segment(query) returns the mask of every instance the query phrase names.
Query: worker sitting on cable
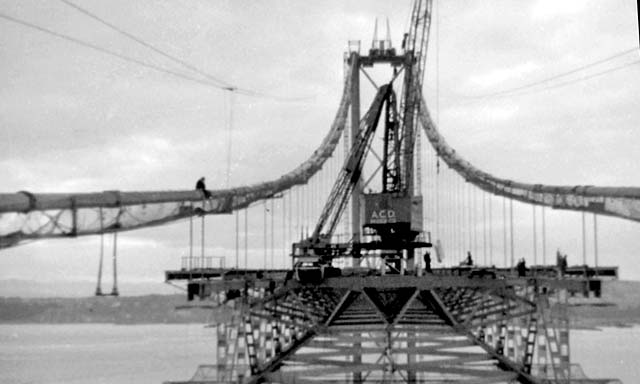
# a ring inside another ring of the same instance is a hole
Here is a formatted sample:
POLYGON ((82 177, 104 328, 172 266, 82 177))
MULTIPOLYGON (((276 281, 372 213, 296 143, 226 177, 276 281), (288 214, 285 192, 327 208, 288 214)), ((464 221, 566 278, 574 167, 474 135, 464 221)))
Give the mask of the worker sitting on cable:
POLYGON ((202 177, 197 181, 196 186, 196 190, 198 190, 202 192, 205 198, 209 199, 210 197, 211 199, 211 194, 209 190, 206 189, 205 181, 205 177, 202 177))

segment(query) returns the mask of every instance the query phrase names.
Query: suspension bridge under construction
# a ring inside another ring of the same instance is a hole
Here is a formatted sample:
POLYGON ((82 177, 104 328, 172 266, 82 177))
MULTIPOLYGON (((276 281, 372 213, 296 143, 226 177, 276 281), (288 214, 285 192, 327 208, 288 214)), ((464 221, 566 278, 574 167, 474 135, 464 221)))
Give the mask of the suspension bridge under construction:
MULTIPOLYGON (((617 266, 601 266, 597 258, 597 236, 593 264, 586 261, 587 218, 597 234, 597 218, 602 215, 640 222, 640 187, 576 186, 541 185, 499 178, 467 162, 448 144, 432 118, 422 90, 432 19, 432 0, 415 0, 411 9, 409 30, 403 34, 401 47, 393 47, 389 34, 379 39, 378 25, 369 49, 353 40, 344 54, 344 89, 332 124, 319 146, 303 163, 274 180, 227 189, 173 191, 73 193, 44 194, 25 192, 0 194, 0 249, 42 239, 114 234, 114 249, 119 232, 183 221, 190 223, 190 253, 176 270, 166 271, 166 282, 185 287, 188 299, 215 313, 216 362, 201 365, 194 376, 182 383, 611 383, 615 378, 587 378, 570 357, 567 305, 570 296, 600 297, 603 280, 618 278, 617 266), (527 263, 515 250, 513 203, 531 205, 535 234, 545 242, 546 209, 576 211, 582 214, 583 263, 569 266, 559 251, 551 261, 543 250, 527 263), (226 265, 225 260, 194 252, 199 219, 204 243, 204 217, 211 215, 236 215, 236 265, 226 265), (239 263, 240 219, 244 212, 245 232, 248 208, 264 203, 264 264, 251 267, 244 254, 244 268, 239 263), (273 216, 269 225, 266 212, 274 212, 274 201, 278 201, 288 253, 277 262, 267 254, 268 228, 274 245, 273 216), (503 255, 487 255, 486 212, 494 212, 501 207, 503 255), (374 97, 366 101, 361 88, 371 85, 374 97), (387 72, 381 80, 372 75, 372 67, 387 72), (313 217, 313 225, 305 227, 299 217, 313 217), (449 183, 445 194, 441 183, 449 183)), ((119 294, 114 274, 113 296, 119 294)), ((96 294, 103 295, 99 281, 96 294)))

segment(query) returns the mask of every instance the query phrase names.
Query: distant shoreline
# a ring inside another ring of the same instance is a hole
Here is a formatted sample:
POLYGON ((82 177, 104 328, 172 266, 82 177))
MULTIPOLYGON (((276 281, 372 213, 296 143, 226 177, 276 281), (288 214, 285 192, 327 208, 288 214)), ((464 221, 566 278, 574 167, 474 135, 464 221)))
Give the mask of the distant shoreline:
MULTIPOLYGON (((0 324, 74 324, 105 323, 121 325, 149 324, 210 323, 215 320, 212 311, 197 309, 176 309, 187 303, 185 294, 162 295, 151 295, 124 297, 45 298, 0 297, 0 324)), ((604 327, 632 327, 640 324, 640 281, 618 281, 604 281, 601 298, 571 298, 568 310, 571 329, 596 329, 604 327)))
POLYGON ((147 295, 145 296, 123 297, 53 298, 0 298, 0 324, 64 324, 77 323, 81 324, 96 323, 129 324, 198 323, 205 323, 211 320, 211 312, 199 310, 179 310, 175 308, 186 303, 186 295, 147 295))

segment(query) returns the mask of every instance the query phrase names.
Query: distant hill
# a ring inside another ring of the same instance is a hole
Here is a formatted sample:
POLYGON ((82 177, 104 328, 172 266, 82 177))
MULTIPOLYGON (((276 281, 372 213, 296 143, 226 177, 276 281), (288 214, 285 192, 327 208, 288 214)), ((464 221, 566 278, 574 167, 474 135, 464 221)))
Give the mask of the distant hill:
MULTIPOLYGON (((0 279, 0 296, 5 297, 41 298, 46 297, 69 297, 80 298, 90 296, 96 291, 96 281, 82 280, 69 280, 41 281, 18 279, 0 279)), ((158 281, 143 281, 145 282, 123 280, 119 281, 119 290, 122 296, 139 296, 155 294, 169 295, 181 292, 174 287, 163 283, 159 277, 158 281)), ((110 292, 111 288, 111 280, 103 282, 102 289, 105 293, 110 292)))
POLYGON ((204 323, 210 321, 211 311, 198 309, 184 310, 177 310, 176 307, 186 305, 186 295, 149 295, 133 297, 99 297, 77 298, 45 298, 41 299, 29 298, 0 298, 0 323, 130 323, 134 324, 147 323, 204 323))
POLYGON ((570 300, 569 316, 573 327, 623 326, 635 324, 640 324, 640 281, 626 281, 617 280, 613 281, 604 281, 601 298, 597 299, 595 298, 583 299, 577 297, 570 300))
MULTIPOLYGON (((176 308, 187 304, 185 293, 172 295, 151 295, 128 297, 40 298, 0 298, 0 323, 184 323, 204 323, 214 321, 212 311, 201 309, 189 309, 177 310, 176 308)), ((623 326, 640 323, 640 281, 605 281, 601 298, 584 298, 576 296, 570 299, 569 313, 573 327, 623 326)), ((198 301, 190 304, 198 305, 198 301)))

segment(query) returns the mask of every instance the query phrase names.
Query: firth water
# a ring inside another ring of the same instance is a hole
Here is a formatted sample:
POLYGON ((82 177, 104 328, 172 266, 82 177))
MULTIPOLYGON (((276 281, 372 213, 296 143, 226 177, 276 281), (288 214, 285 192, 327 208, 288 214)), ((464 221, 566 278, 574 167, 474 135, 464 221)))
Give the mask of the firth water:
MULTIPOLYGON (((103 384, 141 384, 148 383, 159 384, 167 380, 186 380, 190 378, 199 364, 215 363, 215 329, 196 324, 160 325, 68 324, 62 325, 35 324, 31 325, 0 325, 0 384, 60 384, 64 383, 103 384)), ((600 330, 575 330, 571 332, 571 352, 573 361, 582 364, 584 371, 591 377, 603 377, 618 378, 627 384, 640 383, 640 325, 629 328, 604 328, 600 330)))

